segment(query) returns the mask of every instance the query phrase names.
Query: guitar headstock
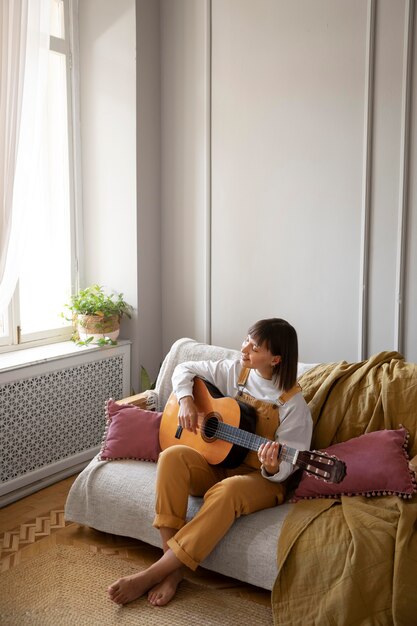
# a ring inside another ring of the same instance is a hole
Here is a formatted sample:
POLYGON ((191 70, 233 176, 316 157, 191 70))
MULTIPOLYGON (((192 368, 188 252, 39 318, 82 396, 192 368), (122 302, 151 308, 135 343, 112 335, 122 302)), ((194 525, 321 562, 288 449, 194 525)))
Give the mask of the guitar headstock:
POLYGON ((344 478, 346 474, 346 466, 345 462, 324 452, 320 452, 313 450, 299 452, 296 463, 297 466, 317 478, 332 483, 340 483, 344 478))

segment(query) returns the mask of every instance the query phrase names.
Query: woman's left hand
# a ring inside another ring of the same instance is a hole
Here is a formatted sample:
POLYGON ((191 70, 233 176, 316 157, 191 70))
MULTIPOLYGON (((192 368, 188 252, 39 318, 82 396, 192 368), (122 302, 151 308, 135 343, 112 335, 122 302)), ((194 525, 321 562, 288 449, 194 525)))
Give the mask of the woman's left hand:
POLYGON ((279 444, 280 443, 271 441, 261 445, 258 450, 258 457, 265 471, 269 474, 273 475, 277 473, 279 469, 280 461, 278 460, 279 444))

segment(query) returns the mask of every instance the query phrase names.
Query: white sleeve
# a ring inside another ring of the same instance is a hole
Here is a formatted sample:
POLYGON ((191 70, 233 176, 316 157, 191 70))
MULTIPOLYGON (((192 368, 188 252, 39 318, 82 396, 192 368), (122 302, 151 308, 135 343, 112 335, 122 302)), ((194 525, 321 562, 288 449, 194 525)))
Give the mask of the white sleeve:
POLYGON ((193 381, 196 376, 201 378, 213 384, 224 396, 233 396, 237 389, 236 384, 237 376, 237 372, 240 367, 239 361, 225 359, 218 361, 190 361, 179 364, 174 370, 172 378, 173 390, 179 402, 184 396, 193 396, 193 381))
MULTIPOLYGON (((310 410, 303 397, 302 394, 298 394, 288 402, 285 410, 279 409, 282 414, 282 419, 276 433, 276 439, 279 443, 298 450, 310 450, 313 426, 310 410)), ((262 470, 263 476, 275 482, 283 482, 296 469, 293 465, 286 461, 282 461, 279 468, 279 472, 273 476, 269 476, 262 470)))

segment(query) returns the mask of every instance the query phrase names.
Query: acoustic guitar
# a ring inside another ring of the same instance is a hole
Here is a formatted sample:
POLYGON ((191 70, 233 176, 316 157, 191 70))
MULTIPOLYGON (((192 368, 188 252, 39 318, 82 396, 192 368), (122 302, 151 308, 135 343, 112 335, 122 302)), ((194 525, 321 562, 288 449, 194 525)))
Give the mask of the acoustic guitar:
MULTIPOLYGON (((202 454, 210 464, 236 468, 242 461, 248 450, 257 451, 262 443, 266 443, 269 440, 254 433, 256 414, 253 408, 232 398, 224 397, 212 386, 208 389, 208 383, 199 378, 195 378, 194 383, 193 394, 199 417, 198 426, 199 434, 195 434, 182 428, 178 423, 179 406, 174 392, 169 398, 162 415, 159 438, 162 451, 173 445, 188 445, 202 454)), ((346 474, 346 466, 344 462, 323 452, 311 451, 302 451, 284 445, 279 445, 278 458, 291 464, 327 482, 340 483, 346 474)))

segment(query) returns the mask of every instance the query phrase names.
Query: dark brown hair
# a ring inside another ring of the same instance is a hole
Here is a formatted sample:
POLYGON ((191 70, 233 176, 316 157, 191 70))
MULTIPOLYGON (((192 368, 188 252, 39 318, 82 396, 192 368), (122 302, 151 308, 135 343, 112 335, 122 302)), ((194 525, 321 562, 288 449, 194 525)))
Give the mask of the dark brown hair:
POLYGON ((281 361, 273 367, 272 379, 275 385, 280 389, 287 391, 291 389, 296 383, 297 377, 298 353, 298 343, 297 334, 293 326, 283 319, 275 318, 259 320, 249 328, 248 333, 260 346, 264 346, 275 356, 281 356, 281 361))

